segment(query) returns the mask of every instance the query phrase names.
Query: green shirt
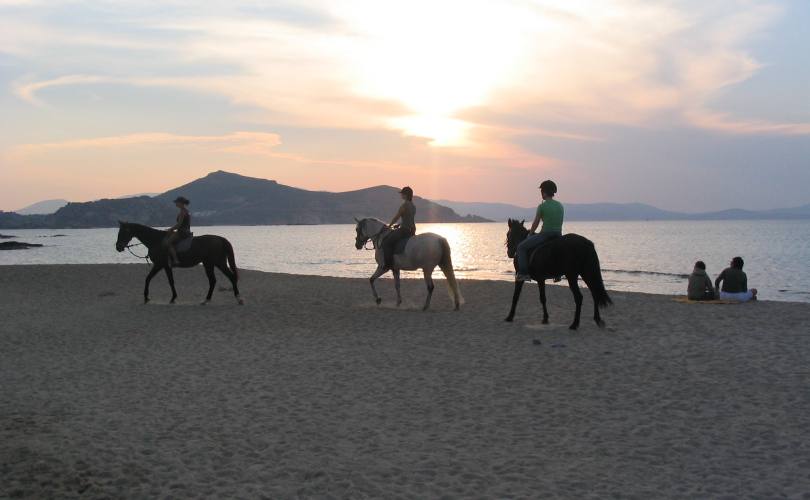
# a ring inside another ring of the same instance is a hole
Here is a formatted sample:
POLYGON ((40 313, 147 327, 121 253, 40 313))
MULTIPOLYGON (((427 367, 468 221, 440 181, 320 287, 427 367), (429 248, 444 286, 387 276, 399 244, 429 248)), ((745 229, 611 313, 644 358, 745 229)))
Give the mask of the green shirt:
POLYGON ((537 207, 537 214, 543 221, 541 232, 553 231, 558 232, 562 232, 563 219, 564 215, 564 209, 561 203, 553 199, 547 199, 537 207))

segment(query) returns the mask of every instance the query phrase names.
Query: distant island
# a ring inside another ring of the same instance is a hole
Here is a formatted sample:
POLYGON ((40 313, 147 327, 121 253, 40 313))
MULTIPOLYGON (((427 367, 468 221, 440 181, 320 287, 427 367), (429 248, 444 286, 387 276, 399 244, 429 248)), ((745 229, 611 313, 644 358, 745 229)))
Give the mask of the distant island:
MULTIPOLYGON (((674 220, 787 220, 810 219, 810 204, 792 208, 757 211, 736 209, 699 213, 685 213, 663 210, 653 206, 637 203, 603 203, 585 204, 565 203, 565 219, 571 221, 638 221, 649 220, 653 221, 674 220)), ((460 214, 474 214, 496 221, 504 221, 511 218, 532 220, 537 207, 524 207, 500 203, 459 202, 446 200, 436 200, 436 202, 453 209, 460 214)))
MULTIPOLYGON (((165 228, 173 223, 176 212, 172 200, 181 194, 192 201, 191 209, 194 225, 253 225, 340 224, 353 223, 354 217, 369 217, 390 218, 396 211, 400 203, 398 189, 390 186, 378 186, 355 191, 337 193, 312 191, 286 186, 270 180, 249 177, 222 171, 217 171, 197 180, 155 196, 141 196, 67 204, 50 214, 34 214, 26 215, 13 212, 0 212, 0 228, 7 229, 36 228, 89 228, 117 226, 120 219, 165 228)), ((486 219, 475 215, 461 216, 452 209, 416 196, 417 222, 490 222, 486 219)))

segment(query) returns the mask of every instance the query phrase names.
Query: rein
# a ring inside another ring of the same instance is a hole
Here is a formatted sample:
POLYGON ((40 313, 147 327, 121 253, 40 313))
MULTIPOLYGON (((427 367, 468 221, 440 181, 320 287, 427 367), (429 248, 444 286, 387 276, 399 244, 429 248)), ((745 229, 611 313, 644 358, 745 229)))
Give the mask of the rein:
POLYGON ((363 246, 364 250, 376 250, 379 243, 375 240, 384 232, 391 229, 389 227, 384 225, 377 233, 370 237, 365 241, 363 246), (370 240, 372 243, 372 248, 368 248, 367 245, 370 240))
POLYGON ((129 244, 124 247, 134 256, 140 259, 145 259, 148 263, 150 259, 148 252, 146 256, 141 256, 136 254, 131 248, 134 247, 139 246, 143 246, 142 242, 135 244, 129 244))

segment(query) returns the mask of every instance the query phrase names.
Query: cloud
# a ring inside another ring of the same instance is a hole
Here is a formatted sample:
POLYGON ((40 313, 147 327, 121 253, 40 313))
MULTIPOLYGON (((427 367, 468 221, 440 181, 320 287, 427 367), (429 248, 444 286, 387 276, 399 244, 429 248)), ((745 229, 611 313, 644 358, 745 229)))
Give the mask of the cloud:
POLYGON ((215 136, 204 136, 182 135, 166 133, 142 133, 84 139, 69 140, 56 142, 20 145, 12 149, 12 157, 19 158, 56 151, 74 150, 115 149, 136 146, 155 146, 190 145, 201 146, 206 149, 213 151, 255 155, 276 155, 274 149, 282 143, 279 134, 256 132, 236 132, 228 134, 215 136))

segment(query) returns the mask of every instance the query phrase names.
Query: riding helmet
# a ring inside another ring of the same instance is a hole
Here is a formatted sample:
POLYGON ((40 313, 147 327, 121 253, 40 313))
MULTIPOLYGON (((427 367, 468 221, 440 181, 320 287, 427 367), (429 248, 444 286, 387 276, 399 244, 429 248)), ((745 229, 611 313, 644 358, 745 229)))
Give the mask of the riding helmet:
POLYGON ((545 180, 540 184, 539 189, 544 192, 553 195, 557 194, 557 187, 555 183, 551 180, 545 180))
POLYGON ((404 186, 399 193, 401 194, 405 194, 411 196, 413 196, 413 189, 409 186, 404 186))
POLYGON ((189 205, 190 203, 190 201, 186 198, 182 196, 179 196, 172 202, 177 203, 181 203, 185 205, 189 205))

